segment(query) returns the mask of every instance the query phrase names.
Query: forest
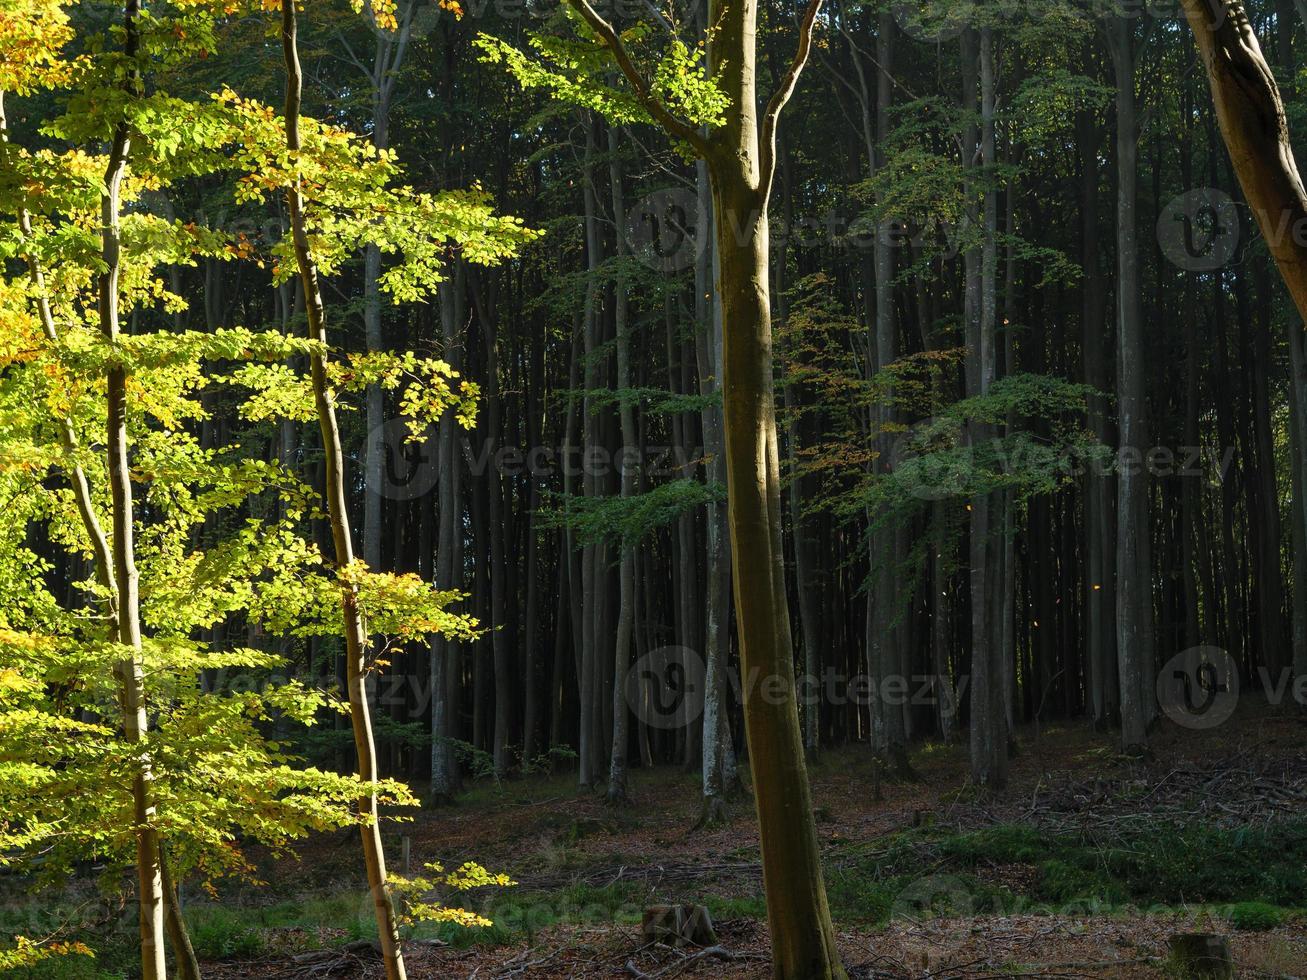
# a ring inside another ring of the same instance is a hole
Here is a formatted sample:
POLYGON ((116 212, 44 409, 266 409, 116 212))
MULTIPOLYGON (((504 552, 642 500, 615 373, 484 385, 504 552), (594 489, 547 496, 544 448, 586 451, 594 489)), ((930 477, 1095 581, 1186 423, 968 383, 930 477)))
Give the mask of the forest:
POLYGON ((1307 2, 1275 0, 0 0, 0 974, 26 980, 237 980, 764 977, 780 980, 1306 977, 1307 948, 1307 197, 1294 154, 1307 132, 1307 2))

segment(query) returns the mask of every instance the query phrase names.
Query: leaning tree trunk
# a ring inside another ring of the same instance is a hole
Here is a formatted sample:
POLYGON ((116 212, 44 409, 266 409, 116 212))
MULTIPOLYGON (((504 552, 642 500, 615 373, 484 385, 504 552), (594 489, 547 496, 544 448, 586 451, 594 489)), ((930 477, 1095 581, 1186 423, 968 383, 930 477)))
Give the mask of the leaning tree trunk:
MULTIPOLYGON (((1284 108, 1274 76, 1239 0, 1183 0, 1186 16, 1192 28, 1208 77, 1219 126, 1237 177, 1301 319, 1307 319, 1307 248, 1298 237, 1307 225, 1307 198, 1292 150, 1284 108)), ((1307 370, 1302 323, 1288 318, 1292 428, 1295 433, 1293 534, 1296 607, 1294 642, 1295 674, 1307 673, 1307 624, 1301 611, 1301 599, 1307 592, 1302 580, 1307 572, 1307 503, 1302 496, 1307 483, 1307 452, 1302 441, 1307 435, 1307 370)))
MULTIPOLYGON (((138 578, 134 552, 133 501, 128 455, 127 408, 127 368, 114 364, 107 373, 107 467, 111 501, 112 523, 113 579, 117 585, 113 618, 119 645, 130 652, 115 664, 126 740, 138 751, 132 775, 133 820, 135 825, 141 958, 143 980, 162 980, 166 975, 164 936, 164 896, 160 866, 160 850, 151 790, 153 775, 150 755, 141 747, 147 732, 138 578)), ((123 121, 114 130, 101 198, 101 255, 103 266, 97 281, 100 326, 107 343, 116 346, 121 335, 119 317, 121 257, 120 219, 122 182, 127 171, 131 148, 129 123, 123 121)), ((130 67, 123 84, 129 97, 139 93, 140 79, 134 65, 140 47, 139 22, 141 12, 138 0, 126 0, 124 11, 124 58, 130 67)))
MULTIPOLYGON (((376 749, 365 686, 367 637, 355 587, 342 579, 340 585, 346 649, 346 680, 359 777, 366 790, 359 798, 360 827, 368 882, 375 911, 382 954, 388 980, 405 980, 406 976, 394 906, 388 885, 374 784, 377 778, 376 749)), ((322 346, 310 356, 312 389, 322 437, 326 476, 326 494, 337 569, 342 575, 354 562, 353 544, 346 495, 343 446, 337 421, 334 394, 326 378, 326 350, 328 343, 317 267, 311 255, 301 187, 297 179, 288 190, 288 207, 297 266, 305 299, 309 338, 322 346)), ((302 78, 297 47, 297 27, 294 0, 282 0, 281 38, 287 75, 285 116, 286 144, 292 155, 302 148, 299 130, 302 78)))

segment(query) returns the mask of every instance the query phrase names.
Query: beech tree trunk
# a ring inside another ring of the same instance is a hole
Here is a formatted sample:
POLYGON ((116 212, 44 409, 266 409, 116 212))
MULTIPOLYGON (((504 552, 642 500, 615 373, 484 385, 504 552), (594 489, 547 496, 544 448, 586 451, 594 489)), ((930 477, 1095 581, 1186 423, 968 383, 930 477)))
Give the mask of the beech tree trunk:
MULTIPOLYGON (((429 676, 432 703, 431 802, 450 802, 458 787, 459 774, 454 744, 461 680, 460 647, 440 634, 434 634, 430 643, 429 676)), ((438 525, 434 580, 436 588, 443 591, 458 590, 462 585, 460 553, 463 534, 458 423, 452 411, 446 411, 439 421, 436 446, 438 525)), ((462 264, 456 262, 438 291, 442 340, 445 359, 457 371, 461 364, 459 333, 464 317, 462 264)))
MULTIPOLYGON (((723 151, 709 159, 723 322, 724 427, 734 591, 740 639, 746 729, 760 829, 764 882, 773 947, 773 976, 779 980, 821 980, 843 976, 825 892, 793 682, 794 674, 782 546, 779 458, 772 371, 767 212, 774 157, 775 96, 759 133, 755 76, 756 6, 731 0, 717 0, 710 7, 709 22, 717 26, 709 45, 710 70, 735 107, 726 125, 713 133, 723 151)), ((799 41, 803 58, 809 37, 799 41)))
MULTIPOLYGON (((625 696, 626 679, 633 637, 636 594, 636 561, 634 545, 622 541, 619 562, 619 610, 616 630, 612 698, 613 709, 612 740, 607 795, 610 804, 627 803, 627 749, 629 738, 629 713, 625 696)), ((619 409, 622 447, 618 455, 621 497, 628 500, 635 495, 639 467, 638 444, 633 406, 628 398, 622 396, 619 409)), ((616 388, 623 393, 631 388, 631 338, 629 332, 627 290, 623 275, 620 271, 615 286, 615 322, 617 375, 616 388)), ((613 215, 625 215, 619 129, 614 125, 608 129, 609 168, 613 215)), ((621 260, 626 254, 626 238, 619 229, 616 237, 616 254, 621 260)))
MULTIPOLYGON (((1240 0, 1182 0, 1207 74, 1218 123, 1237 178, 1301 319, 1307 319, 1307 248, 1299 238, 1307 223, 1307 196, 1295 161, 1279 89, 1240 0)), ((1302 322, 1287 318, 1289 332, 1293 499, 1294 599, 1294 671, 1299 676, 1307 672, 1307 554, 1307 499, 1303 498, 1307 480, 1307 369, 1302 322)))
POLYGON ((1149 491, 1143 456, 1147 451, 1145 374, 1140 297, 1139 260, 1136 230, 1137 150, 1133 20, 1116 16, 1108 22, 1109 42, 1116 80, 1117 222, 1117 387, 1120 463, 1117 481, 1117 554, 1116 577, 1117 641, 1122 747, 1128 751, 1141 751, 1147 747, 1147 723, 1151 714, 1145 693, 1153 681, 1151 574, 1148 567, 1149 491))
MULTIPOLYGON (((584 391, 581 412, 582 448, 582 494, 589 499, 599 493, 595 460, 600 457, 599 419, 591 404, 592 394, 599 386, 598 351, 601 330, 600 325, 598 270, 604 258, 595 188, 597 145, 594 134, 595 121, 585 112, 586 129, 584 202, 587 268, 582 371, 584 391)), ((578 679, 580 702, 580 730, 578 744, 578 784, 585 790, 595 785, 600 777, 603 753, 597 741, 600 728, 598 717, 599 688, 598 620, 599 594, 606 580, 602 546, 589 541, 582 548, 581 590, 582 644, 578 679)))
MULTIPOLYGON (((123 715, 124 735, 129 744, 140 746, 148 732, 137 568, 135 564, 133 494, 130 475, 126 368, 114 365, 107 373, 107 470, 111 498, 113 570, 116 607, 112 617, 118 643, 129 652, 115 666, 123 715)), ((164 980, 166 973, 164 938, 164 896, 160 863, 160 851, 151 786, 153 780, 152 761, 148 753, 139 748, 132 777, 133 817, 136 829, 136 855, 142 976, 146 980, 164 980)), ((121 257, 120 220, 122 184, 131 154, 130 126, 122 121, 114 131, 100 200, 102 269, 97 280, 100 328, 108 343, 117 344, 121 333, 119 313, 121 257)), ((126 0, 124 7, 124 56, 129 67, 123 86, 129 97, 140 95, 141 81, 135 66, 140 41, 138 0, 126 0)))
MULTIPOLYGON (((376 917, 382 956, 388 980, 405 980, 406 976, 393 900, 389 891, 376 794, 371 787, 377 779, 376 748, 366 690, 368 641, 355 587, 342 579, 341 595, 346 653, 346 681, 359 778, 367 789, 358 802, 361 833, 367 877, 376 917)), ((344 453, 336 416, 334 395, 326 377, 326 354, 314 353, 310 358, 311 380, 323 445, 326 473, 326 494, 337 570, 343 573, 355 561, 345 485, 344 453)), ((327 348, 328 342, 318 271, 310 253, 302 193, 297 181, 288 192, 288 207, 298 270, 305 301, 309 337, 327 348)), ((281 38, 287 75, 285 117, 287 147, 293 154, 300 150, 299 122, 302 79, 297 47, 297 27, 294 0, 282 0, 281 38)))

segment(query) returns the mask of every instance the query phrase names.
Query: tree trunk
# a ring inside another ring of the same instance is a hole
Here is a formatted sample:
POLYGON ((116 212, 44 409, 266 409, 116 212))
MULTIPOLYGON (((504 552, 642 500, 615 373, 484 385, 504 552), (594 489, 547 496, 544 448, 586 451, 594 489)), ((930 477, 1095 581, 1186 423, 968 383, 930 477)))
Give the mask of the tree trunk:
POLYGON ((571 1, 611 50, 644 106, 672 133, 691 143, 709 161, 723 326, 724 436, 734 591, 741 650, 745 722, 760 830, 763 872, 776 980, 844 980, 824 886, 794 688, 793 655, 784 576, 778 442, 775 415, 769 285, 767 206, 774 169, 776 119, 794 87, 808 55, 820 0, 812 0, 804 13, 797 53, 759 122, 756 85, 756 5, 735 0, 712 0, 709 11, 708 70, 734 108, 708 138, 674 117, 651 93, 612 27, 583 0, 571 1))
POLYGON ((1146 749, 1149 711, 1144 701, 1145 680, 1152 681, 1151 619, 1152 615, 1151 576, 1146 563, 1149 509, 1149 490, 1143 460, 1147 450, 1145 368, 1143 357, 1142 321, 1139 306, 1140 284, 1136 229, 1137 147, 1133 20, 1123 17, 1110 18, 1107 27, 1116 83, 1117 216, 1117 387, 1120 459, 1117 508, 1117 648, 1120 689, 1121 743, 1126 752, 1146 749))
MULTIPOLYGON (((113 619, 117 642, 132 652, 115 665, 123 716, 124 735, 129 744, 140 746, 148 732, 137 571, 134 546, 134 521, 127 424, 127 369, 116 365, 107 373, 107 472, 110 489, 112 520, 113 579, 117 586, 113 619)), ((132 778, 133 815, 136 839, 140 944, 143 980, 164 980, 166 973, 164 939, 164 903, 160 864, 160 851, 151 786, 153 780, 152 761, 148 753, 138 747, 132 778)), ((125 121, 114 130, 101 198, 101 256, 104 267, 97 279, 99 323, 106 341, 116 345, 121 334, 119 318, 121 255, 120 222, 121 188, 131 154, 130 127, 125 121)), ((140 94, 141 81, 135 65, 139 49, 139 19, 141 12, 138 0, 126 0, 124 7, 124 57, 130 66, 123 84, 129 98, 140 94)))
MULTIPOLYGON (((452 802, 458 783, 457 759, 452 742, 457 734, 457 698, 461 681, 459 649, 454 642, 440 634, 433 634, 430 646, 429 671, 432 705, 431 734, 431 799, 433 803, 452 802)), ((438 528, 434 583, 442 591, 458 590, 462 585, 461 564, 456 560, 463 533, 458 423, 452 411, 446 411, 438 423, 436 457, 438 470, 437 479, 438 528)), ((446 361, 457 371, 460 363, 459 331, 464 320, 463 297, 463 266, 457 262, 446 280, 440 284, 438 293, 443 350, 446 361)))
MULTIPOLYGON (((584 339, 582 419, 582 492, 587 499, 599 494, 598 475, 591 456, 597 456, 600 444, 598 415, 591 407, 592 394, 599 386, 598 357, 601 312, 600 308, 599 268, 603 260, 595 186, 595 158, 598 152, 594 132, 595 122, 587 112, 585 117, 586 129, 584 201, 587 269, 584 339)), ((596 543, 586 543, 582 550, 582 576, 581 613, 583 622, 581 667, 579 672, 580 720, 578 784, 583 788, 593 787, 598 782, 602 751, 597 744, 599 703, 597 613, 600 602, 598 594, 606 579, 602 550, 596 543)))
POLYGON ((764 879, 773 949, 773 976, 778 980, 824 980, 843 976, 825 892, 793 682, 794 675, 781 534, 779 451, 775 419, 768 275, 767 199, 771 180, 771 148, 760 143, 756 113, 755 50, 756 6, 722 0, 710 10, 710 21, 718 27, 710 46, 710 66, 736 109, 717 136, 729 150, 710 161, 723 325, 724 432, 734 593, 740 639, 746 728, 760 830, 764 879))
MULTIPOLYGON (((607 794, 608 803, 621 804, 627 802, 627 748, 629 740, 629 713, 625 696, 626 680, 632 644, 636 595, 635 573, 636 557, 633 544, 619 540, 621 551, 619 562, 619 607, 616 635, 612 697, 613 709, 612 741, 607 794)), ((633 404, 624 394, 620 400, 621 451, 619 455, 620 491, 622 499, 630 499, 635 495, 638 472, 638 443, 633 404)), ((627 290, 624 277, 620 272, 615 283, 615 328, 617 372, 616 387, 623 394, 631 388, 631 338, 629 332, 627 290)), ((609 168, 613 214, 620 217, 625 214, 621 160, 620 132, 615 125, 608 129, 609 168)), ((616 236, 616 253, 620 261, 626 254, 626 240, 620 229, 616 236)))
POLYGON ((172 879, 167 858, 161 847, 160 856, 160 877, 165 903, 165 930, 174 955, 176 970, 176 980, 202 980, 199 962, 190 939, 182 912, 179 886, 172 879))
POLYGON ((1307 197, 1294 158, 1284 108, 1276 83, 1240 0, 1184 0, 1184 7, 1208 76, 1219 127, 1241 186, 1301 319, 1287 318, 1289 332, 1291 413, 1294 504, 1293 523, 1294 569, 1294 670, 1300 676, 1307 672, 1307 545, 1307 448, 1307 367, 1301 318, 1307 320, 1307 248, 1300 240, 1301 230, 1307 226, 1307 197))
MULTIPOLYGON (((341 596, 346 648, 346 680, 359 778, 368 791, 359 798, 360 828, 369 887, 374 906, 382 954, 388 980, 404 980, 406 973, 399 943, 398 925, 388 885, 375 790, 370 787, 376 780, 376 748, 365 685, 367 673, 367 639, 355 586, 341 579, 341 596)), ((336 417, 334 394, 326 377, 326 354, 314 353, 310 358, 312 385, 326 464, 326 494, 337 570, 342 574, 355 562, 345 486, 344 453, 336 417)), ((305 300, 309 338, 327 348, 328 342, 317 268, 311 257, 301 191, 298 181, 288 190, 288 207, 298 269, 305 300)), ((302 77, 298 55, 296 14, 293 0, 282 0, 281 40, 287 73, 285 119, 287 148, 294 154, 301 149, 299 129, 302 77)))

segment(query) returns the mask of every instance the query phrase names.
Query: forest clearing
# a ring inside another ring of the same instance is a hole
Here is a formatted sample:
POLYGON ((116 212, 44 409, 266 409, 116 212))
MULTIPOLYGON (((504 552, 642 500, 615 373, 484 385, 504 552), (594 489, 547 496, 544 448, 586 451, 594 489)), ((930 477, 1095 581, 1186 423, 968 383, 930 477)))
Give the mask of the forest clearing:
POLYGON ((1307 129, 1307 2, 1224 0, 913 0, 0 0, 0 973, 31 980, 772 976, 773 980, 1020 977, 1301 978, 1307 972, 1307 215, 1293 137, 1307 129))

